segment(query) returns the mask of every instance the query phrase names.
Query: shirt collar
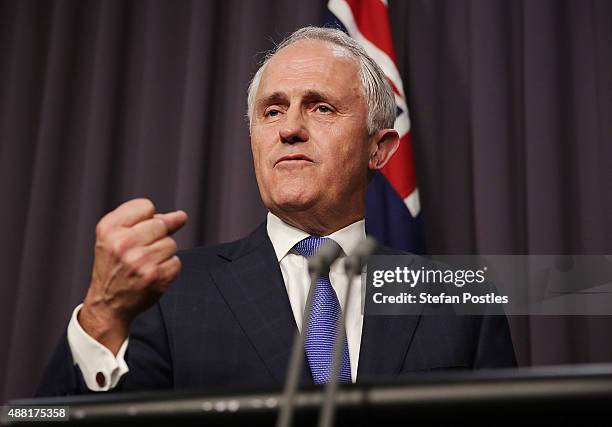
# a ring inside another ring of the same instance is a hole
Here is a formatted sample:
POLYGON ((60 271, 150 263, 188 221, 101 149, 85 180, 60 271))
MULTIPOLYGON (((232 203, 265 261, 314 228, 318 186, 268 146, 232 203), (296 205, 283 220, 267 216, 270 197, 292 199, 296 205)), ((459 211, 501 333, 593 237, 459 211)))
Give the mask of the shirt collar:
MULTIPOLYGON (((267 232, 275 251, 279 263, 285 255, 300 241, 309 236, 309 234, 284 222, 277 216, 269 212, 267 216, 267 232)), ((358 243, 366 238, 365 227, 365 221, 362 219, 351 224, 325 237, 333 239, 342 249, 345 255, 352 253, 358 243)))

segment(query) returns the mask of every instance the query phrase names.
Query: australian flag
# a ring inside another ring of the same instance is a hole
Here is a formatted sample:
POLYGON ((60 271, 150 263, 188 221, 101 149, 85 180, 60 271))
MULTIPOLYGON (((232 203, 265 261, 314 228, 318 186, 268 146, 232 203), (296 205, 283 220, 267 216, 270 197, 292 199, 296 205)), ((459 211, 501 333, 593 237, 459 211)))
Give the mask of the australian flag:
POLYGON ((394 92, 397 109, 397 114, 394 126, 400 136, 400 146, 387 165, 375 176, 370 184, 366 198, 366 230, 384 245, 422 255, 425 251, 424 236, 420 211, 421 211, 413 158, 409 116, 404 89, 397 65, 397 60, 393 42, 386 0, 329 0, 325 26, 339 28, 358 41, 383 70, 389 81, 394 92))

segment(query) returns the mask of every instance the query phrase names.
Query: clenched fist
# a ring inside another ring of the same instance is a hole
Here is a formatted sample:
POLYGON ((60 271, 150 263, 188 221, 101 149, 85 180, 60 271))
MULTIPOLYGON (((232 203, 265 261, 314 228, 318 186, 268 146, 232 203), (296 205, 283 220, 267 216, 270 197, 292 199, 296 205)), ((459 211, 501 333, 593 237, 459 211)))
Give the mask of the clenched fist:
POLYGON ((90 286, 78 318, 80 324, 85 331, 116 354, 129 332, 129 325, 135 316, 156 302, 179 273, 181 266, 180 261, 176 254, 176 242, 169 236, 184 225, 187 219, 186 213, 182 210, 158 215, 152 202, 146 199, 134 199, 123 204, 102 218, 96 226, 95 256, 90 286))

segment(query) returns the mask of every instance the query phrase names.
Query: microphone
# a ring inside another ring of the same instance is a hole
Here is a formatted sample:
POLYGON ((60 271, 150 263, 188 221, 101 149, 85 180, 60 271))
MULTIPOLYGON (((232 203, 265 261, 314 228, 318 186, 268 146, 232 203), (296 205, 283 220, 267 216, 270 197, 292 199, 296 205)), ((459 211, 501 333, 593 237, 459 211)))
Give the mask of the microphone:
POLYGON ((359 244, 351 255, 346 258, 344 265, 347 282, 347 288, 344 301, 344 308, 341 312, 336 325, 336 336, 334 342, 330 382, 326 385, 318 427, 331 427, 334 422, 336 404, 335 403, 338 386, 338 380, 341 367, 343 346, 346 335, 345 324, 353 278, 361 274, 362 268, 367 262, 368 257, 373 254, 378 245, 376 239, 369 235, 366 239, 359 244))
POLYGON ((309 274, 315 279, 328 273, 331 265, 341 254, 342 250, 337 243, 328 241, 320 247, 316 254, 308 259, 308 266, 309 274))
POLYGON ((331 265, 340 255, 342 250, 338 244, 328 241, 320 247, 316 254, 308 259, 308 267, 311 283, 307 297, 303 314, 302 331, 296 330, 294 337, 290 359, 287 374, 280 413, 276 425, 278 427, 288 427, 291 425, 293 414, 295 407, 295 398, 298 387, 303 364, 303 359, 305 340, 312 310, 312 304, 317 278, 327 274, 331 265))
POLYGON ((378 246, 378 244, 375 238, 371 236, 367 236, 366 240, 360 243, 352 254, 348 256, 345 262, 345 272, 347 276, 353 277, 361 274, 363 266, 367 263, 367 259, 372 255, 378 246))

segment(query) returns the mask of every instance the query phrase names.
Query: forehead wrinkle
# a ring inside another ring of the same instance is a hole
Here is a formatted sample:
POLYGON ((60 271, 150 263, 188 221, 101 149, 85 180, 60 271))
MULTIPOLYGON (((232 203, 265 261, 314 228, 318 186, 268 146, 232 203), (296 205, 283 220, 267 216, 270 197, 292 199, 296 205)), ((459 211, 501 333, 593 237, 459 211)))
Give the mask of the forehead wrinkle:
MULTIPOLYGON (((326 44, 326 50, 332 53, 332 58, 318 52, 313 55, 295 56, 288 59, 284 57, 286 50, 295 47, 294 44, 284 48, 275 55, 266 66, 261 79, 258 92, 265 91, 272 81, 276 83, 274 86, 283 81, 302 81, 311 69, 315 79, 314 87, 302 90, 311 96, 318 95, 326 98, 330 98, 336 87, 335 83, 346 84, 345 80, 337 82, 338 65, 329 60, 340 59, 343 66, 351 66, 354 79, 354 84, 349 85, 352 92, 356 90, 363 92, 358 62, 347 53, 344 48, 332 49, 333 45, 326 44), (320 84, 324 81, 327 85, 322 91, 320 84), (345 62, 345 57, 350 63, 345 62), (291 71, 295 71, 294 75, 291 71)), ((269 95, 265 95, 255 104, 257 105, 275 96, 280 99, 288 96, 281 90, 269 95)))

